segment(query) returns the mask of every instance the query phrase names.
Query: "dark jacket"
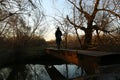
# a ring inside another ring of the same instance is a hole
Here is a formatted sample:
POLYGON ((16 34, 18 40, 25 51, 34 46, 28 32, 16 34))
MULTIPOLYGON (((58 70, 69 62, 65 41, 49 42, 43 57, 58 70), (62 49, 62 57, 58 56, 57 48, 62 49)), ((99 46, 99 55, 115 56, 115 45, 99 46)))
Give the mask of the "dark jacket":
POLYGON ((57 41, 61 41, 62 39, 61 40, 62 33, 58 27, 55 33, 55 36, 57 41))

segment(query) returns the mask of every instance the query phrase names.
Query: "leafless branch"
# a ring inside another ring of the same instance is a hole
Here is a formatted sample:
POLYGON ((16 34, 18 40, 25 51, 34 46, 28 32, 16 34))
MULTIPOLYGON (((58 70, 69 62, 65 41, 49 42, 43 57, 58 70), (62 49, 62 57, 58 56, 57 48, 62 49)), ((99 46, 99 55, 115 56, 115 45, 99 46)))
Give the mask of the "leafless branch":
POLYGON ((83 27, 81 27, 81 26, 74 23, 72 23, 74 22, 70 20, 68 16, 67 15, 67 20, 74 26, 78 28, 80 28, 80 29, 85 31, 87 29, 83 27))
POLYGON ((100 0, 96 0, 95 7, 94 5, 94 10, 92 14, 93 19, 94 18, 98 10, 98 8, 97 10, 100 0))
POLYGON ((29 0, 29 1, 34 8, 38 8, 36 6, 32 1, 33 0, 29 0))
POLYGON ((114 15, 115 16, 116 16, 120 18, 120 15, 110 10, 104 8, 102 9, 98 9, 98 11, 106 11, 114 15))
MULTIPOLYGON (((90 14, 89 14, 81 8, 78 7, 75 3, 70 0, 68 0, 71 4, 75 6, 77 9, 78 10, 82 13, 83 13, 87 20, 88 19, 90 18, 90 14)), ((82 6, 81 5, 81 7, 82 7, 82 6)))

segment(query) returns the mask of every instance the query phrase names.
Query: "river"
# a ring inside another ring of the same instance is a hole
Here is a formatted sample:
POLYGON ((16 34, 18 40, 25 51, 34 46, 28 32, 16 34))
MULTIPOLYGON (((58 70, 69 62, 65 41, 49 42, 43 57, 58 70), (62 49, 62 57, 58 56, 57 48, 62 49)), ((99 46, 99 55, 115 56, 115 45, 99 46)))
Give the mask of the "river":
MULTIPOLYGON (((27 73, 25 77, 25 80, 51 80, 49 75, 46 70, 44 65, 36 65, 28 64, 30 65, 26 65, 26 69, 25 73, 27 73)), ((66 64, 62 64, 64 65, 54 65, 54 68, 55 66, 57 70, 64 76, 69 78, 69 79, 81 76, 81 67, 75 66, 77 65, 73 65, 71 64, 67 65, 67 70, 66 68, 66 64)), ((116 68, 117 69, 116 72, 109 73, 105 74, 101 74, 101 75, 97 77, 98 78, 94 80, 119 80, 120 80, 120 69, 118 66, 118 69, 116 68)), ((12 70, 9 68, 4 68, 0 70, 0 80, 7 80, 7 78, 9 74, 12 70)), ((22 79, 15 79, 18 80, 24 80, 22 79)), ((84 74, 82 75, 85 75, 85 71, 84 74)), ((91 79, 93 80, 95 79, 91 79)))
MULTIPOLYGON (((45 68, 44 65, 34 65, 30 64, 32 65, 26 65, 27 71, 26 80, 51 80, 50 77, 45 68)), ((73 78, 77 77, 81 75, 81 68, 75 65, 69 64, 71 65, 67 65, 68 69, 67 71, 66 68, 66 64, 62 64, 64 65, 53 65, 57 68, 55 69, 58 69, 59 72, 66 77, 67 77, 67 73, 68 74, 68 78, 73 78)), ((7 80, 7 78, 9 74, 11 71, 11 69, 9 68, 4 68, 0 70, 0 80, 7 80)))

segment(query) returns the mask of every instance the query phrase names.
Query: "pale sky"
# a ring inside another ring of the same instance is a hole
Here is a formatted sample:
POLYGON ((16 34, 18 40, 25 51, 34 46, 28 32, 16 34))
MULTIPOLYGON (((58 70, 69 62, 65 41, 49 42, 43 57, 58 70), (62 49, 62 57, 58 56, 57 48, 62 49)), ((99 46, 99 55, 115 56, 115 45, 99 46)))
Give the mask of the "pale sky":
MULTIPOLYGON (((55 30, 56 25, 54 23, 55 20, 51 17, 56 17, 61 16, 61 13, 65 15, 62 16, 70 15, 70 11, 71 9, 69 5, 69 4, 72 5, 66 0, 43 0, 42 3, 46 17, 48 26, 47 25, 47 30, 48 30, 44 38, 47 40, 45 41, 54 40, 55 38, 55 34, 56 28, 55 30)), ((92 1, 94 0, 84 0, 84 3, 88 6, 85 7, 86 9, 87 10, 89 6, 93 5, 92 1)), ((90 7, 89 9, 92 11, 90 7)), ((81 35, 81 31, 79 31, 80 33, 81 35)), ((83 32, 82 34, 84 34, 83 32)))
POLYGON ((67 15, 68 11, 67 12, 68 8, 67 6, 68 4, 67 5, 66 0, 43 0, 42 3, 46 17, 48 26, 47 27, 48 30, 47 33, 46 32, 44 39, 45 37, 46 41, 53 40, 55 39, 55 34, 54 36, 55 32, 56 29, 55 28, 56 26, 55 27, 53 20, 55 20, 51 17, 56 17, 62 14, 59 13, 63 13, 61 12, 65 13, 65 17, 67 15))

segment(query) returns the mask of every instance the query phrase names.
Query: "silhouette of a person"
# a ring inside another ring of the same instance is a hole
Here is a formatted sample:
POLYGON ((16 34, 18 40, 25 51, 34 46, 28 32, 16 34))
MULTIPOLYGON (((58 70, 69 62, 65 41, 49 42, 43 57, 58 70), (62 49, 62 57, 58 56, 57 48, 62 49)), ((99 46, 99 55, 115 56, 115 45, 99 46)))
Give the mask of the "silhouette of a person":
POLYGON ((58 27, 55 33, 56 40, 57 48, 60 49, 60 46, 62 39, 61 40, 62 33, 59 28, 60 27, 58 27))

